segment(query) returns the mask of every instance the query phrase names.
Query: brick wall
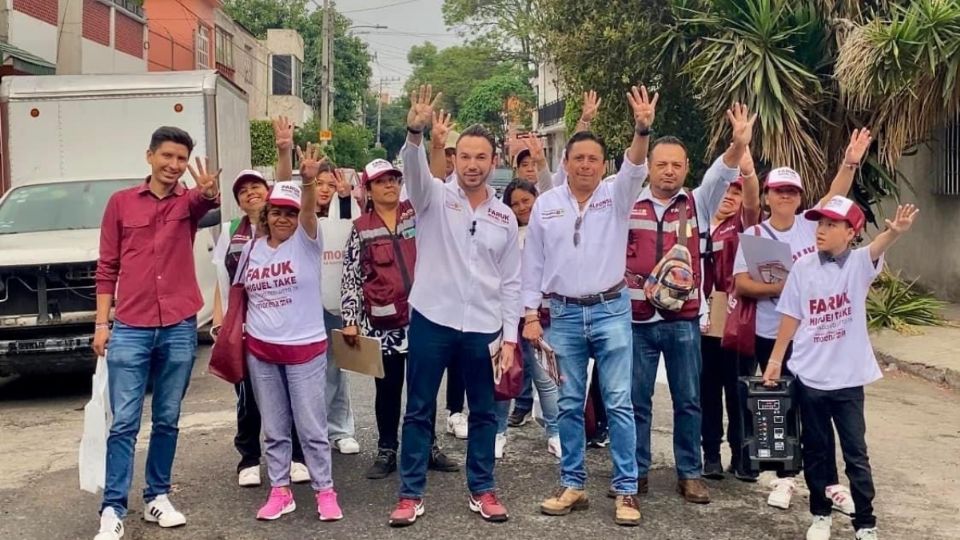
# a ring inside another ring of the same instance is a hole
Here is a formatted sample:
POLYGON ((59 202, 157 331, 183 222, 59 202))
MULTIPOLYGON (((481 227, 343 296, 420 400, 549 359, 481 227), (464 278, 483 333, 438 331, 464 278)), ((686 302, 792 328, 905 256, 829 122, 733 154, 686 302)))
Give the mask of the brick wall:
POLYGON ((138 58, 143 58, 144 52, 144 32, 143 34, 144 25, 140 22, 124 14, 119 10, 115 10, 115 49, 138 58))
POLYGON ((110 23, 111 7, 96 0, 83 0, 83 37, 90 40, 105 46, 110 46, 110 23))
POLYGON ((59 0, 13 0, 13 9, 20 12, 55 26, 58 24, 58 20, 59 0))

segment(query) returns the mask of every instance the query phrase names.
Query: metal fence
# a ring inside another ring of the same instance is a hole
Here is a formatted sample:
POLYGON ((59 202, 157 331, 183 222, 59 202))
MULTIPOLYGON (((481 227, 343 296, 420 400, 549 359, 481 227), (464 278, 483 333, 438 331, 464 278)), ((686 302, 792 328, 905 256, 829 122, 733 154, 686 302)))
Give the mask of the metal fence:
POLYGON ((934 146, 937 154, 934 158, 938 164, 934 186, 934 194, 960 196, 960 113, 940 132, 939 144, 934 146))

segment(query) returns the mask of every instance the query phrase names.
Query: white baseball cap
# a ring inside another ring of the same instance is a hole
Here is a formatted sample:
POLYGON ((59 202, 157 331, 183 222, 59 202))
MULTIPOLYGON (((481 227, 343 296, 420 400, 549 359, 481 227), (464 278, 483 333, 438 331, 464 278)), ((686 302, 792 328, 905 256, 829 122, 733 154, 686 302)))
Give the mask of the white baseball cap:
POLYGON ((800 175, 795 171, 788 167, 783 167, 774 169, 769 172, 765 184, 767 189, 782 187, 794 187, 802 192, 804 191, 800 175))
POLYGON ((384 159, 376 159, 365 165, 362 177, 362 182, 364 185, 388 173, 394 173, 397 175, 402 177, 402 172, 390 162, 384 159))
POLYGON ((274 206, 280 206, 294 208, 300 211, 301 205, 301 188, 298 182, 292 181, 284 181, 276 183, 270 193, 268 203, 274 206))

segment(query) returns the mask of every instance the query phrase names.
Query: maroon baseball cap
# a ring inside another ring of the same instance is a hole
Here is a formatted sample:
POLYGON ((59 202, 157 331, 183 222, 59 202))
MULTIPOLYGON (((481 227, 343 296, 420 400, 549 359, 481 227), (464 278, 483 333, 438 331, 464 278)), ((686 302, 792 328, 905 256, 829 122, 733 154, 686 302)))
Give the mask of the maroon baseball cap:
POLYGON ((853 201, 845 197, 839 196, 835 196, 821 207, 812 209, 805 212, 804 216, 807 220, 816 221, 823 217, 839 221, 846 221, 856 232, 860 232, 865 224, 866 219, 863 210, 853 201))
POLYGON ((300 210, 301 188, 299 182, 291 181, 276 182, 270 193, 268 201, 272 206, 280 206, 292 208, 300 210))

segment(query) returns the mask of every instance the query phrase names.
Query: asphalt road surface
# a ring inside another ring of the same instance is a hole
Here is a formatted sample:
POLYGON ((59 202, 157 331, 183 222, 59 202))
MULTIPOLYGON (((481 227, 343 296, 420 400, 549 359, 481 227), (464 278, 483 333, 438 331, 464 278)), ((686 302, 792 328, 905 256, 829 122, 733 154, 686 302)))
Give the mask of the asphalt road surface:
MULTIPOLYGON (((468 510, 464 473, 430 473, 426 498, 427 513, 412 528, 389 530, 385 521, 396 499, 397 475, 376 482, 362 477, 375 452, 376 434, 373 407, 374 384, 368 377, 351 376, 352 397, 362 454, 353 456, 334 455, 334 478, 346 519, 336 523, 318 522, 309 486, 295 486, 299 510, 273 523, 256 522, 254 514, 266 496, 267 488, 238 488, 234 472, 238 456, 232 446, 235 402, 232 387, 206 373, 207 349, 202 350, 185 403, 171 499, 188 517, 187 527, 165 531, 141 521, 144 453, 150 411, 145 410, 125 539, 246 539, 483 538, 540 539, 635 538, 725 540, 802 539, 809 522, 807 491, 802 487, 789 511, 778 510, 765 505, 767 472, 758 484, 745 484, 732 478, 710 482, 713 503, 701 506, 686 503, 675 493, 670 403, 667 385, 659 384, 655 401, 654 458, 650 494, 641 498, 642 526, 626 529, 612 524, 612 501, 604 497, 611 476, 607 450, 588 451, 590 509, 563 517, 540 516, 537 505, 557 484, 558 466, 546 450, 541 428, 532 423, 510 430, 506 456, 497 465, 498 488, 511 513, 508 523, 488 525, 468 510)), ((82 430, 82 408, 89 396, 89 376, 0 380, 0 539, 91 539, 97 531, 99 498, 78 489, 77 448, 82 430)), ((888 373, 885 379, 869 388, 867 402, 868 441, 878 494, 876 501, 881 539, 956 540, 960 532, 960 395, 897 373, 888 373)), ((462 461, 466 444, 448 435, 441 441, 450 456, 462 461)), ((848 519, 835 513, 833 538, 854 538, 848 519)))

